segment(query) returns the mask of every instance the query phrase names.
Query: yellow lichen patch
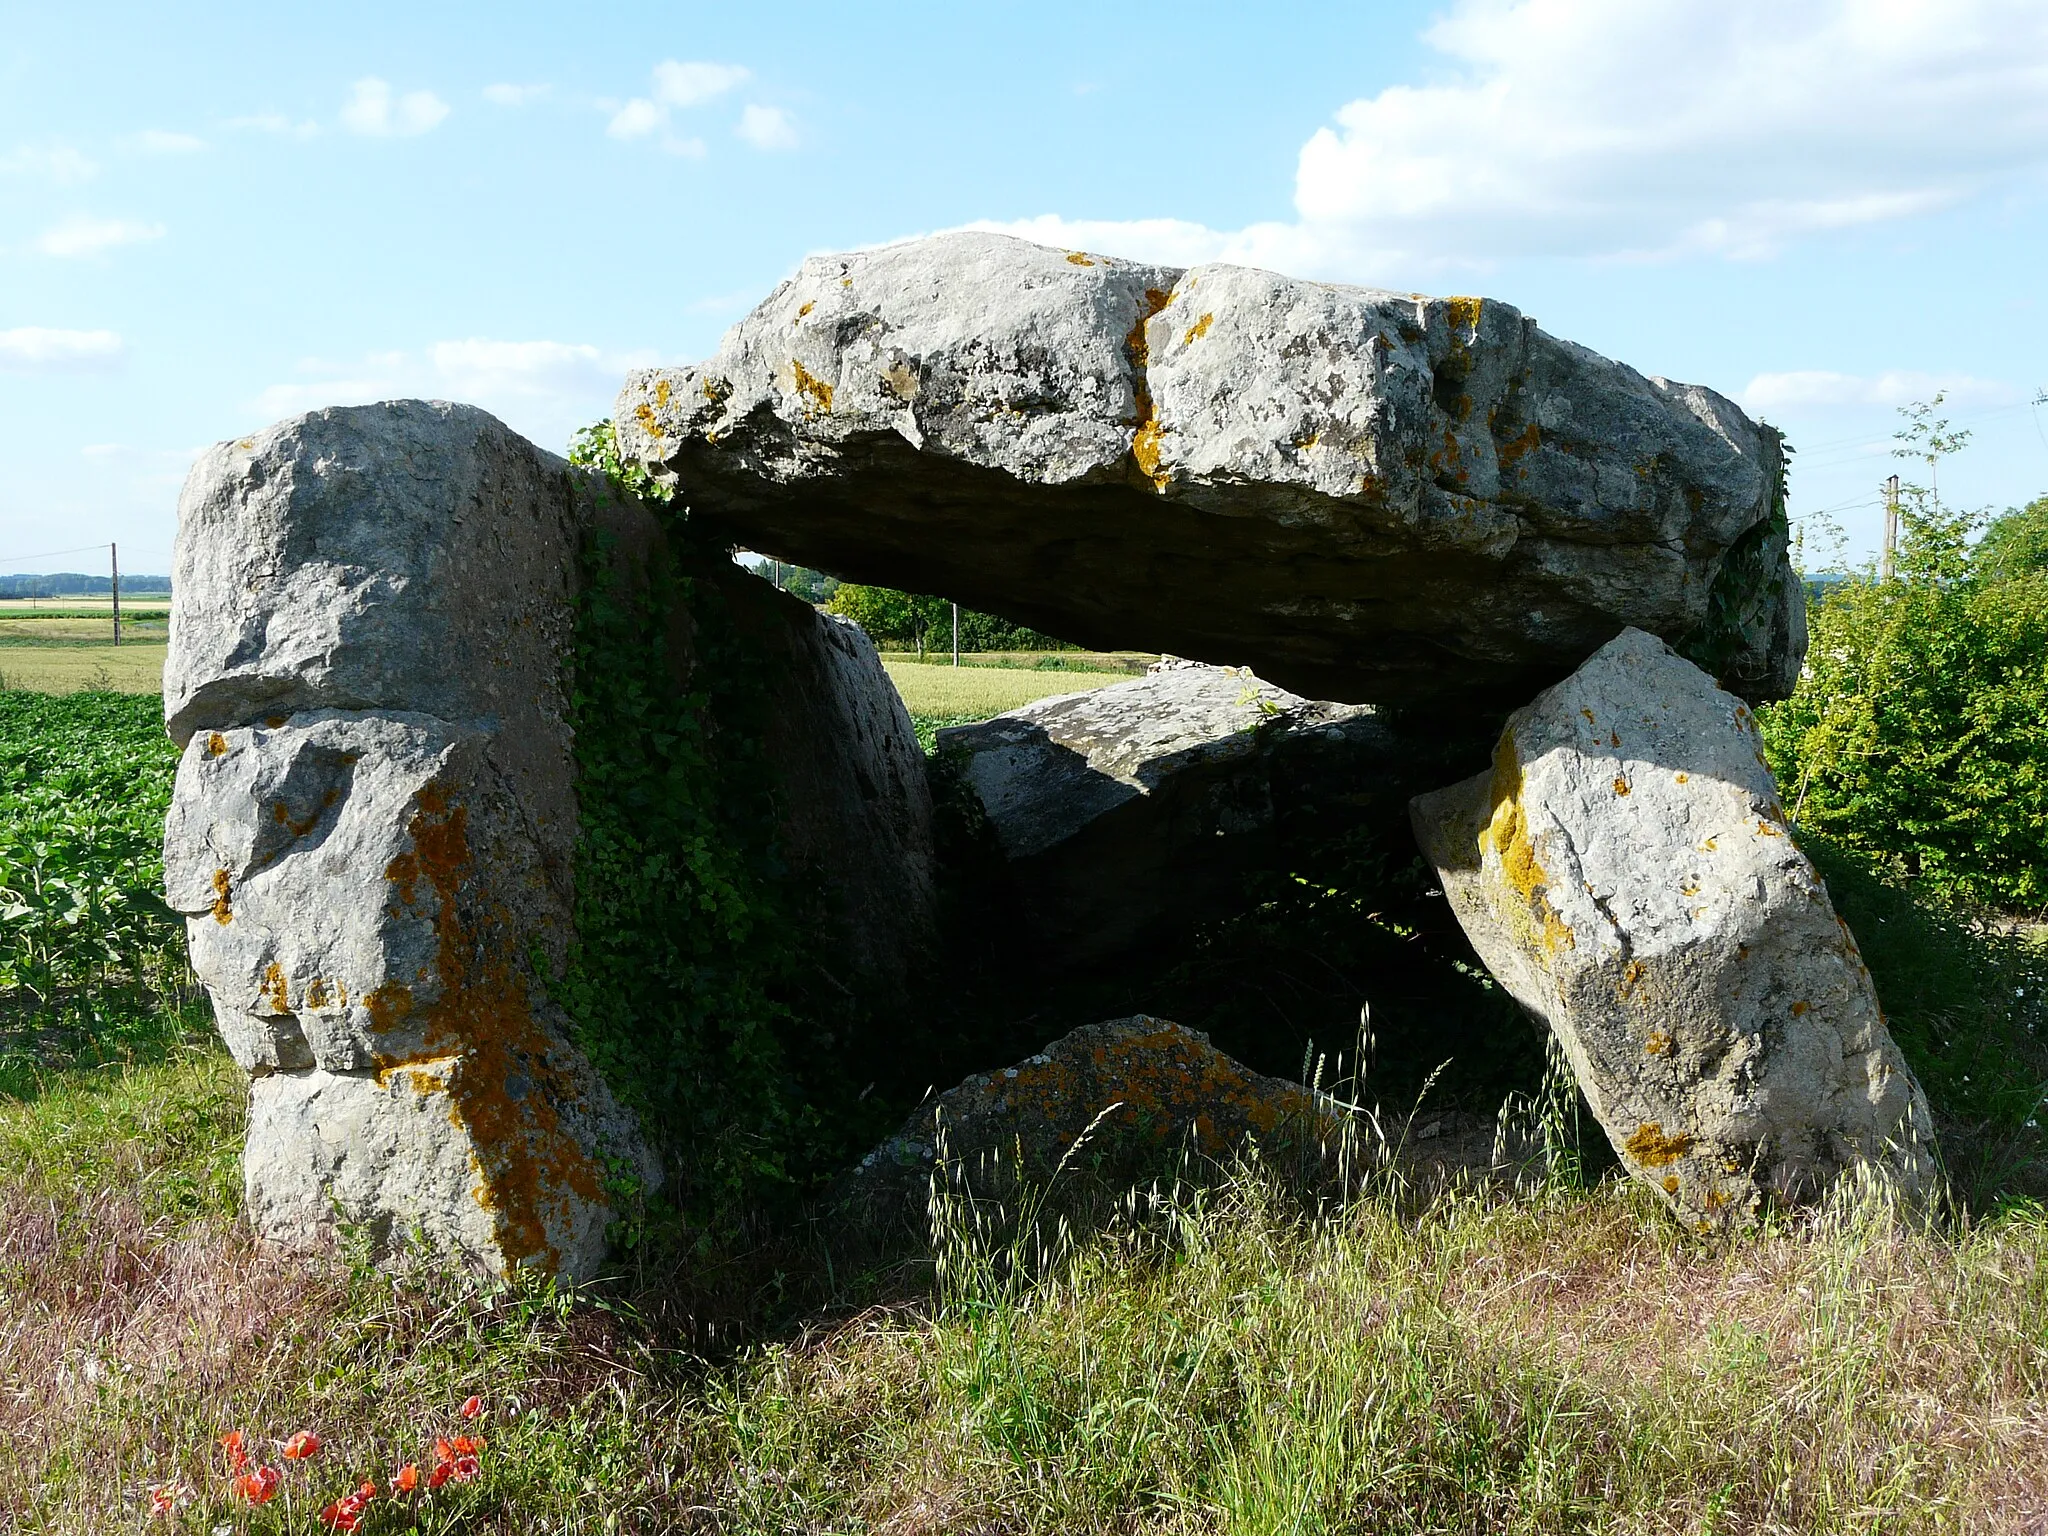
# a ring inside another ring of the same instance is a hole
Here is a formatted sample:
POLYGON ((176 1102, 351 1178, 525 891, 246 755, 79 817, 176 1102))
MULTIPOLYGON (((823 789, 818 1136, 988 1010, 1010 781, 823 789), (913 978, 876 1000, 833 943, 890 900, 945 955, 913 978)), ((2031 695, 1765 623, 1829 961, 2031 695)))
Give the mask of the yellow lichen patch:
POLYGON ((1791 1005, 1790 1012, 1792 1017, 1798 1018, 1811 1010, 1811 1003, 1804 1001, 1796 1001, 1791 1005))
POLYGON ((700 383, 700 391, 706 400, 714 405, 720 404, 731 394, 731 387, 728 381, 718 380, 705 376, 700 383))
POLYGON ((1613 781, 1613 793, 1619 797, 1627 797, 1630 793, 1630 787, 1625 777, 1617 776, 1613 781))
POLYGON ((1689 1134, 1666 1135, 1660 1123, 1651 1122, 1642 1124, 1625 1140, 1623 1150, 1634 1161, 1646 1167, 1664 1167, 1676 1162, 1690 1152, 1695 1140, 1689 1134))
POLYGON ((1490 850, 1498 857, 1504 878, 1524 902, 1536 931, 1532 936, 1545 954, 1554 954, 1562 947, 1575 947, 1575 935, 1546 897, 1548 876, 1537 859, 1520 800, 1522 777, 1512 730, 1504 731, 1496 752, 1491 792, 1492 813, 1480 836, 1481 855, 1490 850))
POLYGON ((217 924, 226 925, 231 922, 231 883, 228 871, 223 868, 217 868, 211 881, 214 897, 211 907, 211 913, 217 924))
POLYGON ((1623 968, 1621 976, 1621 990, 1624 995, 1631 993, 1640 982, 1645 969, 1639 960, 1630 959, 1623 968))
POLYGON ((1065 260, 1071 264, 1082 267, 1093 267, 1095 263, 1090 257, 1080 251, 1071 251, 1066 253, 1065 260))
POLYGON ((656 381, 655 390, 655 402, 657 407, 664 408, 668 405, 671 392, 671 383, 666 377, 656 381))
POLYGON ((658 435, 658 426, 652 407, 643 400, 635 408, 635 418, 650 435, 658 435))
POLYGON ((216 757, 225 755, 228 750, 228 744, 226 739, 219 731, 210 732, 206 740, 206 752, 209 757, 216 757))
POLYGON ((261 1001, 266 1004, 273 1015, 282 1015, 290 1012, 287 979, 282 969, 275 961, 266 966, 259 995, 261 1001))
POLYGON ((1675 773, 1675 782, 1679 784, 1684 784, 1689 782, 1689 775, 1682 771, 1675 773))
POLYGON ((807 301, 801 305, 797 313, 797 318, 801 319, 813 311, 815 306, 814 301, 807 301))
POLYGON ((1770 837, 1780 837, 1784 835, 1783 830, 1766 821, 1759 819, 1757 823, 1757 832, 1759 836, 1770 837))
POLYGON ((328 1006, 330 999, 328 988, 323 978, 315 977, 307 982, 304 997, 304 1006, 307 1011, 321 1010, 328 1006))
POLYGON ((1588 708, 1582 707, 1580 713, 1589 725, 1597 725, 1595 714, 1588 708))
POLYGON ((1183 336, 1183 345, 1190 345, 1197 339, 1207 334, 1215 316, 1211 313, 1204 313, 1197 322, 1189 327, 1183 336))
POLYGON ((1463 329, 1469 336, 1476 336, 1483 310, 1483 300, 1477 297, 1461 296, 1450 296, 1445 301, 1450 324, 1457 329, 1463 329))
POLYGON ((1710 835, 1699 845, 1697 851, 1706 852, 1713 852, 1717 850, 1718 842, 1716 837, 1710 835))
POLYGON ((1645 1043, 1645 1054, 1654 1057, 1669 1056, 1673 1051, 1673 1038, 1662 1029, 1652 1029, 1645 1043))
POLYGON ((1662 1182, 1662 1187, 1667 1194, 1676 1195, 1680 1188, 1680 1181, 1676 1175, 1667 1175, 1662 1182))
POLYGON ((834 392, 831 384, 812 375, 799 361, 792 359, 791 365, 794 387, 797 393, 809 399, 820 413, 830 414, 834 392))
MULTIPOLYGON (((318 823, 320 813, 318 810, 308 817, 296 820, 291 817, 287 806, 282 800, 273 803, 273 819, 292 833, 293 837, 303 837, 318 823)), ((331 804, 331 793, 328 800, 331 804)))

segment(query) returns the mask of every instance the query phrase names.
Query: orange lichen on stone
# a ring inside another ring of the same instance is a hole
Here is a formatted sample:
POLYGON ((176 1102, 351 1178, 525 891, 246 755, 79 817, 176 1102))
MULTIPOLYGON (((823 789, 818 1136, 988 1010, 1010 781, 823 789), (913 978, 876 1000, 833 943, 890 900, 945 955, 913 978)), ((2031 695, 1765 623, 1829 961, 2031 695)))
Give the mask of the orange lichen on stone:
POLYGON ((1663 1181, 1662 1187, 1667 1194, 1676 1195, 1680 1188, 1680 1181, 1676 1175, 1667 1175, 1663 1181))
POLYGON ((1772 837, 1781 837, 1785 834, 1782 829, 1773 825, 1767 821, 1759 819, 1757 823, 1757 831, 1759 836, 1772 837))
POLYGON ((1675 773, 1675 783, 1682 784, 1689 782, 1689 775, 1682 771, 1675 773))
POLYGON ((1503 469, 1511 468, 1520 458, 1541 446, 1541 435, 1539 425, 1532 422, 1523 432, 1499 447, 1497 454, 1498 465, 1503 469))
POLYGON ((363 1003, 372 1030, 379 1033, 387 1033, 395 1029, 411 1014, 414 1003, 412 991, 402 984, 385 981, 364 996, 363 1003))
POLYGON ((799 394, 809 399, 820 413, 829 414, 832 408, 834 392, 831 384, 812 375, 799 361, 792 359, 791 365, 794 387, 799 394))
POLYGON ((1213 313, 1204 313, 1197 322, 1188 328, 1184 335, 1183 345, 1191 345, 1194 341, 1207 333, 1214 319, 1213 313))
POLYGON ((643 400, 635 408, 635 418, 650 435, 658 435, 658 424, 652 407, 643 400))
POLYGON ((282 969, 275 961, 266 966, 259 995, 260 1000, 267 1004, 272 1015, 283 1015, 293 1011, 289 1008, 287 979, 282 969))
MULTIPOLYGON (((458 899, 471 868, 466 807, 452 801, 444 785, 429 785, 416 795, 417 808, 408 826, 414 850, 391 861, 386 872, 409 905, 423 881, 435 899, 436 964, 442 989, 421 1020, 424 1058, 451 1059, 445 1075, 449 1119, 470 1137, 476 1180, 472 1198, 493 1216, 499 1247, 509 1263, 558 1267, 560 1255, 548 1238, 549 1214, 565 1212, 571 1196, 593 1204, 603 1200, 600 1171, 564 1125, 556 1106, 573 1098, 577 1086, 552 1060, 553 1044, 533 1014, 526 978, 514 971, 506 937, 473 934, 464 922, 458 899)), ((388 982, 365 1000, 375 1026, 381 1005, 389 1027, 412 1012, 411 993, 388 982)), ((380 1071, 409 1066, 423 1057, 380 1061, 380 1071)))
POLYGON ((1453 328, 1460 328, 1468 332, 1468 338, 1475 337, 1480 323, 1484 302, 1482 298, 1465 296, 1450 296, 1445 300, 1449 322, 1453 328))
POLYGON ((206 751, 208 756, 215 757, 224 755, 228 750, 228 743, 225 737, 218 731, 210 732, 206 740, 206 751))
POLYGON ((211 907, 211 913, 216 923, 225 926, 232 920, 230 872, 223 868, 217 868, 211 880, 214 897, 211 907))
POLYGON ((1634 1161, 1647 1167, 1664 1167, 1676 1162, 1688 1154, 1694 1145, 1694 1138, 1687 1134, 1666 1135, 1660 1123, 1641 1123, 1625 1141, 1623 1149, 1634 1161))
POLYGON ((1662 1029, 1653 1029, 1646 1040, 1645 1053, 1650 1056, 1659 1057, 1671 1054, 1673 1047, 1673 1038, 1662 1029))
POLYGON ((1797 1018, 1811 1010, 1811 1004, 1805 1001, 1796 1001, 1791 1005, 1790 1012, 1792 1017, 1797 1018))
POLYGON ((1083 267, 1093 267, 1096 263, 1084 253, 1076 251, 1069 251, 1064 258, 1071 264, 1083 267))
POLYGON ((800 319, 812 312, 815 306, 814 301, 807 301, 801 305, 797 313, 797 318, 800 319))
POLYGON ((1146 332, 1149 322, 1170 302, 1170 292, 1156 288, 1147 290, 1138 316, 1125 341, 1133 372, 1135 419, 1131 452, 1140 471, 1158 490, 1165 490, 1170 477, 1162 473, 1160 444, 1163 431, 1157 419, 1155 403, 1149 387, 1149 343, 1146 332))
POLYGON ((1627 797, 1630 793, 1630 787, 1625 777, 1617 776, 1613 781, 1613 792, 1620 797, 1627 797))

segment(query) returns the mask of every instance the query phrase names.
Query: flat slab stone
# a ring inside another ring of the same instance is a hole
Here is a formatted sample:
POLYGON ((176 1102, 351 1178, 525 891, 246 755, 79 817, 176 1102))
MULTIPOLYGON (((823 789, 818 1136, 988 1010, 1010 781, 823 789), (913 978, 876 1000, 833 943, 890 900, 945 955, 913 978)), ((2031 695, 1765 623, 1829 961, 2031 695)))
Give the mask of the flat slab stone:
POLYGON ((1813 865, 1795 843, 1747 706, 1653 636, 1629 629, 1601 649, 1569 678, 1508 718, 1490 771, 1412 802, 1413 827, 1475 949, 1508 991, 1558 1035, 1593 1111, 1625 1165, 1689 1222, 1709 1231, 1752 1221, 1768 1204, 1811 1202, 1852 1167, 1881 1169, 1912 1199, 1932 1192, 1936 1178, 1928 1104, 1886 1028, 1868 970, 1813 865))
POLYGON ((698 365, 633 373, 615 406, 622 452, 679 482, 695 512, 724 520, 747 545, 859 580, 940 593, 1087 644, 1148 647, 1253 670, 1301 696, 1371 703, 1516 700, 1556 680, 1628 624, 1712 653, 1719 675, 1756 699, 1789 691, 1803 651, 1802 592, 1787 563, 1779 437, 1710 389, 1654 379, 1549 335, 1508 304, 1315 283, 1225 264, 1177 270, 982 234, 955 234, 806 262, 698 365))

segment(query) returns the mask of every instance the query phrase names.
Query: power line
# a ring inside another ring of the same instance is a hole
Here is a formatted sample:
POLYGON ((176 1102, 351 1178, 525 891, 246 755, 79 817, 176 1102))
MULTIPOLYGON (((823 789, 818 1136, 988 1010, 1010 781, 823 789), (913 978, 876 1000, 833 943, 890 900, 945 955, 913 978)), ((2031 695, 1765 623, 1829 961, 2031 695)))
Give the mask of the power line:
POLYGON ((81 546, 70 549, 5 557, 0 557, 0 565, 11 564, 78 553, 87 553, 110 548, 111 545, 96 544, 89 546, 81 546))

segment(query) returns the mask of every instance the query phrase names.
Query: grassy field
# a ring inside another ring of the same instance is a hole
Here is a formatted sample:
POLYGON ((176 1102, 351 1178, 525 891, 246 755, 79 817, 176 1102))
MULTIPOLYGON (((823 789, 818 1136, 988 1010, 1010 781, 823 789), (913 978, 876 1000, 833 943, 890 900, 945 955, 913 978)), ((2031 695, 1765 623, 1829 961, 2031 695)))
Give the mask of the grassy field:
POLYGON ((883 656, 884 666, 904 700, 925 750, 931 751, 935 730, 983 719, 1044 697, 1079 692, 1129 679, 1130 673, 1120 670, 1048 670, 987 664, 955 668, 947 663, 922 663, 893 654, 883 656))
POLYGON ((0 684, 7 688, 47 693, 69 693, 84 690, 108 690, 132 693, 159 693, 167 645, 162 639, 119 645, 63 642, 53 643, 12 643, 0 632, 0 684))

